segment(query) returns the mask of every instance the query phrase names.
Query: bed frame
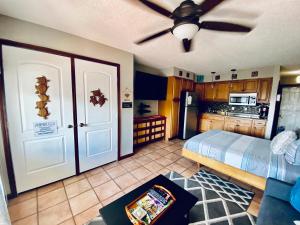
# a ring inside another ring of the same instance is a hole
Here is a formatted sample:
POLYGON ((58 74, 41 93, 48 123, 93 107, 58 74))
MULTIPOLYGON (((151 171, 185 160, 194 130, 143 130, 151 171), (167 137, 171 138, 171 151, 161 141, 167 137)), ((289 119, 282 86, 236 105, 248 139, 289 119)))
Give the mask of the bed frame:
POLYGON ((183 148, 182 152, 182 156, 198 163, 198 164, 206 166, 219 172, 234 178, 242 182, 252 186, 261 190, 265 190, 266 182, 266 178, 255 175, 242 170, 236 168, 225 164, 221 162, 203 156, 197 153, 188 150, 184 148, 183 148))

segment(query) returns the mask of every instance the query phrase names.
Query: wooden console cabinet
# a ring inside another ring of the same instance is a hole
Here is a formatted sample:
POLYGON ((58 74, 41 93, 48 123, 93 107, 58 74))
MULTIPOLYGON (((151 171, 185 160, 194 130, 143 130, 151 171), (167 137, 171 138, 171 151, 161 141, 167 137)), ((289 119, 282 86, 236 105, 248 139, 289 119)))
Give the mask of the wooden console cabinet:
POLYGON ((201 132, 205 132, 213 129, 224 130, 236 133, 257 137, 264 138, 265 134, 266 124, 266 120, 255 119, 245 118, 234 117, 218 115, 206 113, 203 113, 199 118, 199 131, 201 132))
POLYGON ((154 116, 140 117, 134 119, 134 124, 133 141, 134 147, 145 144, 153 142, 165 138, 166 126, 166 117, 157 115, 158 116, 154 116))

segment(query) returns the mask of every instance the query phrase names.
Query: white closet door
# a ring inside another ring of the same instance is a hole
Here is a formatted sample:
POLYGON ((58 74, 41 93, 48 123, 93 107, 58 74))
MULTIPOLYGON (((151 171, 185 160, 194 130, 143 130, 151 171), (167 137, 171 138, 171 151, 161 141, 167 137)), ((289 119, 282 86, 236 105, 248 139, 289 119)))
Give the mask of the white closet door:
POLYGON ((117 68, 113 66, 83 60, 75 59, 76 87, 77 110, 78 130, 79 156, 80 172, 88 170, 116 160, 118 157, 118 109, 117 74, 117 68))
POLYGON ((10 142, 12 157, 17 189, 18 193, 62 179, 71 176, 75 174, 74 139, 73 124, 72 88, 71 83, 71 63, 70 58, 15 47, 3 46, 3 57, 5 89, 8 121, 10 142), (46 107, 50 115, 46 118, 38 115, 46 107), (43 100, 48 103, 44 107, 36 108, 37 103, 43 100), (49 102, 45 99, 45 95, 49 97, 49 102), (48 87, 45 92, 45 82, 48 87))

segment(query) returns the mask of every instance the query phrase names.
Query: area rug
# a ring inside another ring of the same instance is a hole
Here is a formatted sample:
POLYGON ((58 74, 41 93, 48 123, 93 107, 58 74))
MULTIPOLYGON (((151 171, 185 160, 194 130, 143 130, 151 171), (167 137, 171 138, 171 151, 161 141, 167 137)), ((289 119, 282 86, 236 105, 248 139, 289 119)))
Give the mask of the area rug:
MULTIPOLYGON (((244 189, 233 183, 221 178, 214 174, 203 170, 201 170, 190 178, 186 178, 175 172, 171 172, 166 175, 165 176, 186 190, 198 197, 198 201, 189 213, 190 221, 190 225, 255 225, 256 218, 248 213, 246 212, 252 200, 254 193, 244 189)), ((100 216, 88 222, 87 225, 106 225, 100 216)))

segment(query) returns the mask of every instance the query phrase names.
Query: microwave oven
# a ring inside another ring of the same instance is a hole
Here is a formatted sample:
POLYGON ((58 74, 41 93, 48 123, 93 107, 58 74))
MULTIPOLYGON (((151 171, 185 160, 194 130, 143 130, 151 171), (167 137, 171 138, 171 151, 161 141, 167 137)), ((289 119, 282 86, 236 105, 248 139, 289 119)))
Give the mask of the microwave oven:
POLYGON ((257 93, 230 93, 229 98, 229 105, 233 105, 248 106, 256 106, 257 100, 257 93))

